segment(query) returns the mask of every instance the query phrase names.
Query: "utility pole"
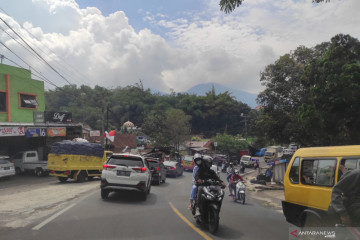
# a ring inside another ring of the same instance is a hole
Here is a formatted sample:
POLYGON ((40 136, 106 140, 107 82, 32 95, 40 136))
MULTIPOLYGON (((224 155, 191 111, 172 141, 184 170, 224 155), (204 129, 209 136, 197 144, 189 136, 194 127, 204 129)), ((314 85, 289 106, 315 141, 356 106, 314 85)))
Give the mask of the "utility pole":
POLYGON ((240 116, 244 118, 245 128, 245 138, 247 141, 247 115, 246 115, 243 113, 242 112, 240 116))
MULTIPOLYGON (((107 103, 106 110, 106 131, 109 131, 108 123, 109 121, 109 115, 108 117, 109 110, 109 106, 107 103)), ((105 146, 108 147, 109 150, 108 144, 108 140, 106 137, 105 141, 106 140, 105 146)))
POLYGON ((104 107, 102 107, 101 114, 102 129, 101 144, 103 148, 104 146, 104 136, 105 132, 104 127, 104 107))
POLYGON ((5 58, 4 55, 1 54, 0 56, 1 60, 1 64, 3 64, 3 59, 5 58))

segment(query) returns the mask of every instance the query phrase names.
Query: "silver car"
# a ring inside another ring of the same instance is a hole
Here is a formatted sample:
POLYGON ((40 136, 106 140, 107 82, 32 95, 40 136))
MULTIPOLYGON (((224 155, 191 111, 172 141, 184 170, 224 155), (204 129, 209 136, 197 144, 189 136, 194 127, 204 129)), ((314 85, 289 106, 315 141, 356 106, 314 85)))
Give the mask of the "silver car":
POLYGON ((107 199, 110 192, 124 190, 133 190, 141 192, 142 200, 146 200, 147 196, 150 192, 151 186, 151 172, 147 163, 143 157, 139 155, 129 154, 116 154, 114 153, 108 160, 104 165, 101 177, 101 196, 103 199, 107 199))
POLYGON ((10 161, 10 157, 8 156, 0 156, 0 178, 8 178, 15 175, 15 168, 13 163, 11 162, 10 161))

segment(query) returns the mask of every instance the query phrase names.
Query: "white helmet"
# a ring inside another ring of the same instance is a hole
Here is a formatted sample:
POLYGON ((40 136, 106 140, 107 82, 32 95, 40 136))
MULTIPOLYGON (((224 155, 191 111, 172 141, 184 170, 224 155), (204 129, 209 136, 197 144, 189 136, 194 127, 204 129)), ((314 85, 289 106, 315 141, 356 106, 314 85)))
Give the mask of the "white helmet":
POLYGON ((235 169, 234 172, 235 174, 239 174, 239 170, 237 169, 235 169))
POLYGON ((200 167, 200 166, 202 163, 202 156, 200 154, 196 153, 194 156, 194 161, 196 165, 200 167))

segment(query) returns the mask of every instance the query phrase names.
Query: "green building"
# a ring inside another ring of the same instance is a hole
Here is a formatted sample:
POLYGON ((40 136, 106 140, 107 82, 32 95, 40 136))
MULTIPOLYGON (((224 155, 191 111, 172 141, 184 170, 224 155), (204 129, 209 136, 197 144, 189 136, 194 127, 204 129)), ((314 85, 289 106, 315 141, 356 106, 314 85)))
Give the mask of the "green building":
POLYGON ((0 64, 0 122, 15 123, 33 123, 33 112, 36 111, 45 112, 45 105, 44 82, 42 81, 31 79, 31 72, 32 71, 3 64, 0 64))

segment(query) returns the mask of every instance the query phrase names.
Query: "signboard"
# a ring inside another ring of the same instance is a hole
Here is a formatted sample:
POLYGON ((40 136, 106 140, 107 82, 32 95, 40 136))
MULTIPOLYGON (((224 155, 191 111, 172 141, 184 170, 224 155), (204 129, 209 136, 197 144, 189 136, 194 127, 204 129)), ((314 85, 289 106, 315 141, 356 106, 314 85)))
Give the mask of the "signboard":
POLYGON ((46 111, 44 112, 45 118, 45 122, 60 122, 64 123, 68 122, 72 122, 72 113, 66 112, 58 112, 50 111, 46 111))
POLYGON ((24 136, 25 134, 24 127, 20 126, 21 127, 0 127, 0 137, 15 136, 24 136))
POLYGON ((25 132, 25 136, 29 138, 34 137, 45 137, 47 133, 47 129, 45 128, 32 128, 28 127, 25 132))
POLYGON ((100 135, 100 130, 91 130, 90 133, 90 137, 99 137, 100 135))
POLYGON ((52 127, 47 129, 47 135, 50 137, 62 136, 66 136, 66 128, 64 127, 52 127))
POLYGON ((33 119, 34 123, 44 123, 45 121, 44 112, 38 112, 34 111, 33 114, 33 119))

